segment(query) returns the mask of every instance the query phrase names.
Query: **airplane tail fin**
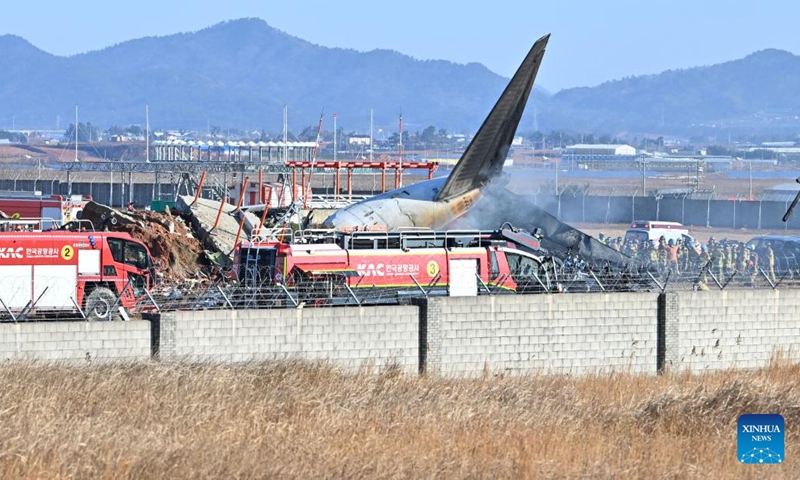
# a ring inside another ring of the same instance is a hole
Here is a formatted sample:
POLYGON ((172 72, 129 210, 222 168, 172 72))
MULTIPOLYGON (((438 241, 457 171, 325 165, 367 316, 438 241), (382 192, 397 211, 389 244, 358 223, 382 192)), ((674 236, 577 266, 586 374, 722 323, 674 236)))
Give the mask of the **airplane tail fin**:
POLYGON ((436 200, 445 200, 482 186, 501 171, 534 83, 550 35, 549 34, 536 41, 524 60, 458 162, 444 185, 437 195, 436 200))

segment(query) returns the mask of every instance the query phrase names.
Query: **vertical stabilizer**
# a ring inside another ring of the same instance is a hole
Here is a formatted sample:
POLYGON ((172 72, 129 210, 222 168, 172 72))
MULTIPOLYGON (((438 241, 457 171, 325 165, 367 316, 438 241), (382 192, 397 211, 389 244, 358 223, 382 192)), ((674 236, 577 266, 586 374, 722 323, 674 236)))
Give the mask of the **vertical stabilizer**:
POLYGON ((437 195, 435 200, 446 200, 466 192, 474 188, 480 188, 501 171, 534 83, 549 38, 549 34, 536 41, 501 96, 460 159, 444 185, 437 195))

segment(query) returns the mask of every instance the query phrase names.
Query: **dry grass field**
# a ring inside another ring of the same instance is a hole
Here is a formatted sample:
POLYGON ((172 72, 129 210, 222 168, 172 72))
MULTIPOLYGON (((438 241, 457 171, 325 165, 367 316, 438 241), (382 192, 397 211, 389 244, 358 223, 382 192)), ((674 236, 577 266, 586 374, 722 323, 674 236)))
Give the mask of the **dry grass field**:
POLYGON ((800 367, 783 363, 763 371, 692 375, 639 376, 623 374, 576 378, 563 376, 496 377, 469 380, 408 376, 390 368, 379 374, 345 373, 329 365, 285 361, 233 366, 142 363, 122 365, 67 366, 36 363, 3 363, 0 373, 0 478, 15 478, 621 478, 800 478, 798 438, 795 427, 800 419, 800 367), (736 459, 736 421, 741 413, 781 413, 787 421, 786 462, 781 465, 741 466, 736 459))

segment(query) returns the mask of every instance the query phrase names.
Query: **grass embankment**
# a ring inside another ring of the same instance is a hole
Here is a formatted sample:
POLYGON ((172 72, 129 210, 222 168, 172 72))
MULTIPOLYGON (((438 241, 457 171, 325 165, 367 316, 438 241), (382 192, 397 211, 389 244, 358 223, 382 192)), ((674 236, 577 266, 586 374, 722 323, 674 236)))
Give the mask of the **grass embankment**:
POLYGON ((390 369, 382 374, 346 374, 331 366, 296 362, 273 362, 240 366, 168 364, 96 365, 81 367, 39 364, 4 363, 0 371, 0 478, 232 478, 236 477, 459 478, 467 477, 542 478, 579 477, 590 478, 800 478, 796 426, 800 418, 800 366, 782 365, 758 372, 730 372, 701 376, 682 375, 657 377, 620 374, 580 378, 561 376, 533 377, 494 377, 471 380, 447 380, 403 375, 390 369), (782 413, 787 423, 787 462, 778 466, 746 466, 736 462, 736 421, 741 413, 782 413))

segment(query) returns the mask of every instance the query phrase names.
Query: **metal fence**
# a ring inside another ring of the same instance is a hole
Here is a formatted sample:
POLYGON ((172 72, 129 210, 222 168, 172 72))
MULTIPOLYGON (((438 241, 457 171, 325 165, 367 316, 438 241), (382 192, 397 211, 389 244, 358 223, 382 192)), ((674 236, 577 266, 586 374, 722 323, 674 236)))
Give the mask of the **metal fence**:
MULTIPOLYGON (((98 320, 127 320, 129 315, 163 312, 231 309, 311 308, 343 306, 388 305, 407 304, 414 298, 450 295, 447 286, 437 285, 435 280, 427 285, 416 282, 412 288, 387 288, 364 282, 362 276, 356 284, 348 284, 345 278, 332 275, 324 278, 290 286, 268 281, 240 284, 226 279, 187 281, 180 285, 162 285, 148 292, 125 314, 118 313, 119 295, 105 307, 109 313, 98 320)), ((712 259, 704 264, 682 265, 678 268, 668 268, 660 264, 636 264, 634 269, 615 270, 610 268, 594 267, 574 259, 559 265, 553 275, 546 278, 535 274, 524 277, 515 277, 513 284, 509 276, 488 284, 476 276, 476 292, 482 296, 511 295, 560 295, 577 293, 658 292, 700 290, 787 289, 800 288, 800 270, 797 266, 775 269, 764 262, 739 268, 721 265, 712 259)), ((76 313, 64 315, 37 312, 35 302, 15 312, 7 308, 1 301, 0 321, 26 322, 47 319, 70 320, 90 320, 89 312, 83 312, 75 302, 76 313)), ((788 265, 779 261, 779 265, 788 265)))
MULTIPOLYGON (((181 286, 173 285, 151 291, 151 297, 142 299, 134 310, 140 313, 156 311, 185 311, 215 309, 245 309, 298 308, 373 305, 394 305, 407 303, 413 298, 449 295, 448 287, 418 284, 412 288, 387 288, 369 284, 348 285, 345 278, 330 276, 324 281, 293 287, 265 282, 260 285, 241 285, 220 280, 213 282, 195 282, 181 286)), ((653 265, 640 265, 637 270, 612 271, 581 266, 559 270, 556 278, 543 279, 532 276, 524 280, 517 279, 515 290, 496 283, 489 285, 476 277, 477 294, 483 296, 508 295, 541 295, 583 293, 609 293, 630 291, 655 292, 702 290, 773 289, 800 288, 800 270, 795 269, 773 272, 766 266, 750 266, 741 270, 724 268, 718 272, 712 261, 683 270, 674 269, 653 265)))
POLYGON ((791 203, 791 198, 784 201, 766 200, 764 196, 753 200, 737 195, 732 198, 720 198, 712 193, 700 199, 689 194, 650 196, 637 196, 637 191, 626 193, 616 191, 606 196, 589 191, 562 192, 557 195, 552 192, 539 190, 524 196, 530 201, 567 223, 577 222, 588 223, 622 224, 641 219, 679 222, 688 226, 727 228, 739 228, 759 230, 789 230, 800 229, 800 215, 793 215, 787 223, 781 220, 791 203))

